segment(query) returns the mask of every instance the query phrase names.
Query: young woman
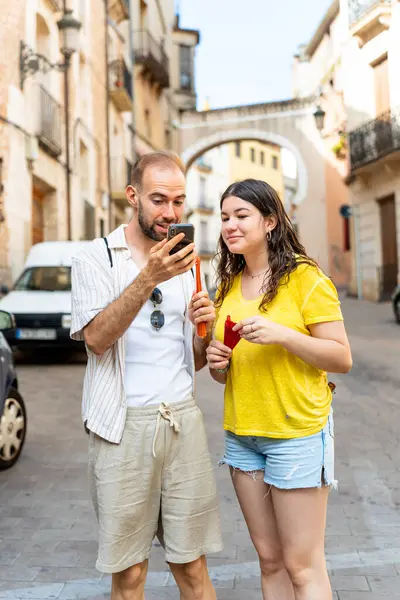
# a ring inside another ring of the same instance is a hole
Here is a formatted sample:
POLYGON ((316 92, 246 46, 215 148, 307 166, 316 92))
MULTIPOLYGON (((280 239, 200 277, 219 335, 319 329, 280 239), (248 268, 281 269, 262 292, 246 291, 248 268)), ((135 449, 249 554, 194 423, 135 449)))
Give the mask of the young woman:
POLYGON ((223 462, 230 466, 234 486, 260 562, 264 600, 331 600, 332 595, 325 562, 324 539, 328 491, 334 485, 334 433, 331 409, 332 394, 326 372, 347 373, 352 365, 352 358, 335 287, 306 253, 297 236, 277 194, 267 183, 254 179, 231 184, 221 199, 222 230, 219 243, 218 288, 216 299, 217 315, 215 337, 208 349, 208 364, 214 379, 225 385, 224 427, 225 431, 225 454, 223 462), (233 328, 241 337, 233 351, 223 344, 225 321, 228 315, 238 324, 233 328))

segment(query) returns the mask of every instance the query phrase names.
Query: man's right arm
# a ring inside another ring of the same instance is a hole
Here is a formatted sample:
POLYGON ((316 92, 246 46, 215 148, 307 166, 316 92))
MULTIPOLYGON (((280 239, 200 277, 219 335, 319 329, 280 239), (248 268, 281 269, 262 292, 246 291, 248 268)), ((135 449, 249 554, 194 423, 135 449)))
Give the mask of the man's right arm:
POLYGON ((128 286, 121 296, 110 304, 103 310, 87 325, 83 331, 86 344, 91 351, 97 355, 101 355, 117 341, 126 331, 152 293, 154 286, 150 278, 145 271, 141 271, 132 284, 128 286))
POLYGON ((125 333, 157 285, 189 270, 194 266, 194 243, 187 246, 177 253, 170 255, 170 250, 184 238, 183 232, 169 241, 164 240, 152 248, 147 264, 134 281, 125 290, 120 297, 99 309, 99 301, 98 286, 107 285, 106 281, 99 279, 97 284, 96 275, 86 268, 81 274, 79 268, 73 269, 73 291, 72 295, 73 317, 73 334, 76 340, 82 335, 88 348, 97 355, 102 355, 125 333), (87 288, 85 293, 80 294, 80 287, 87 288))

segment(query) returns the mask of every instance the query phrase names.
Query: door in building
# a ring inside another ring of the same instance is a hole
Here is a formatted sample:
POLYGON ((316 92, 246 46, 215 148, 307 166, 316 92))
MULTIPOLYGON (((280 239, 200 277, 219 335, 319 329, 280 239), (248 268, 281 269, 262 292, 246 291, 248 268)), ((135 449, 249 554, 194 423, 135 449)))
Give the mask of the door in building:
POLYGON ((43 242, 44 240, 44 195, 41 191, 34 187, 32 189, 32 245, 43 242))
POLYGON ((397 242, 395 198, 394 194, 383 198, 378 201, 380 213, 381 239, 382 249, 382 261, 380 281, 381 291, 380 295, 382 300, 388 300, 397 284, 398 270, 398 257, 397 242))

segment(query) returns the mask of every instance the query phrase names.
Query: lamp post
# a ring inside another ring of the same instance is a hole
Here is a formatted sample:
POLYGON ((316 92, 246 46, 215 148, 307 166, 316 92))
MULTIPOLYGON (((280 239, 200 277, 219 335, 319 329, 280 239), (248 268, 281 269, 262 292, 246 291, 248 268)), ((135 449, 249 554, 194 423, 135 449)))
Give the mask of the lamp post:
POLYGON ((78 49, 79 35, 79 31, 81 27, 81 23, 72 16, 72 11, 65 8, 66 1, 64 0, 64 12, 63 17, 56 23, 62 35, 63 39, 61 50, 64 57, 64 61, 65 67, 63 71, 64 75, 64 103, 65 125, 66 177, 67 224, 67 239, 71 241, 72 237, 71 210, 71 176, 70 164, 69 107, 69 69, 71 62, 71 56, 78 49))
POLYGON ((320 133, 324 128, 325 120, 326 113, 325 112, 320 105, 318 105, 313 113, 317 129, 320 133))
POLYGON ((67 214, 67 238, 71 241, 71 193, 70 176, 71 172, 70 167, 69 130, 69 96, 68 73, 71 62, 71 56, 78 50, 79 36, 79 31, 81 27, 81 23, 72 15, 72 10, 66 8, 66 0, 64 0, 64 8, 62 17, 57 23, 58 28, 62 36, 61 52, 64 58, 63 62, 52 63, 44 56, 38 53, 34 53, 25 43, 21 41, 20 48, 20 85, 22 90, 26 78, 38 72, 47 72, 51 70, 57 70, 64 73, 64 91, 66 162, 65 168, 66 172, 66 192, 67 214))

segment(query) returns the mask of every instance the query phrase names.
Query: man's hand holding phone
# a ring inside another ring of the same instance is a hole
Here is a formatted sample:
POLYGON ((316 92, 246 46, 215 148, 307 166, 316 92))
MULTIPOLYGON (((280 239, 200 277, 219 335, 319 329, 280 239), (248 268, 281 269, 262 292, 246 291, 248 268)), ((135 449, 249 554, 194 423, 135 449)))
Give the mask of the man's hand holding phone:
POLYGON ((169 254, 175 247, 184 240, 185 235, 183 232, 170 239, 165 239, 160 242, 151 249, 148 261, 142 272, 149 278, 154 287, 163 282, 188 271, 194 266, 196 255, 194 249, 194 243, 190 243, 176 253, 169 254))
POLYGON ((182 224, 171 224, 168 229, 167 239, 170 240, 177 236, 181 233, 184 233, 184 238, 180 240, 174 248, 173 247, 169 254, 174 254, 178 252, 186 246, 194 243, 194 226, 189 223, 184 223, 182 224))

